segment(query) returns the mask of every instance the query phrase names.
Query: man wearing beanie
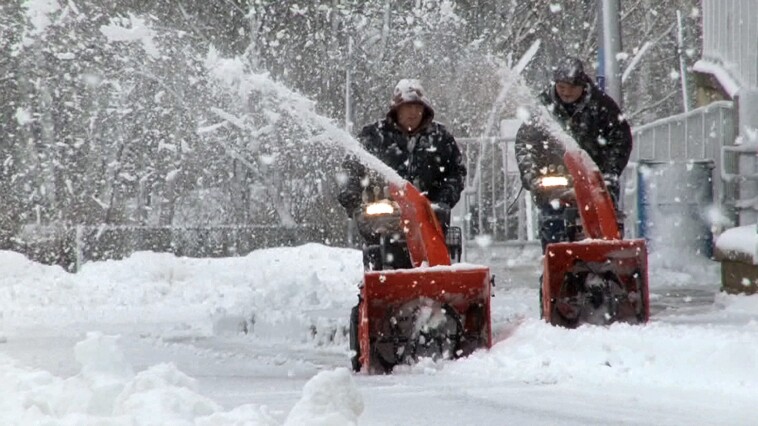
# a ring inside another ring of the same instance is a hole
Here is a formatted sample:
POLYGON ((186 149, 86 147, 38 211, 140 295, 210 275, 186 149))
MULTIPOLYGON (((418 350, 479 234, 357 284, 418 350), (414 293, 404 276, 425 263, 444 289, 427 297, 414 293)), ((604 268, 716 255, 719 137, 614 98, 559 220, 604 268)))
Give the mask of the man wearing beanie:
MULTIPOLYGON (((464 186, 466 172, 461 153, 454 138, 443 125, 434 120, 434 110, 421 85, 418 80, 402 79, 395 88, 390 103, 390 109, 384 118, 363 128, 357 137, 367 151, 378 158, 396 171, 400 176, 413 184, 426 196, 440 214, 443 228, 448 226, 450 209, 457 203, 464 186)), ((347 179, 337 198, 351 217, 360 209, 362 197, 366 184, 376 184, 376 182, 367 182, 368 170, 354 158, 348 158, 343 165, 347 175, 347 179)))
MULTIPOLYGON (((561 60, 553 70, 553 80, 548 88, 538 96, 540 100, 565 131, 576 140, 578 146, 589 154, 600 170, 614 203, 618 203, 619 191, 618 178, 626 166, 632 150, 632 137, 630 127, 615 101, 598 88, 584 70, 582 62, 576 58, 569 57, 561 60)), ((562 166, 563 148, 543 127, 531 121, 527 121, 519 128, 515 145, 516 157, 524 188, 533 192, 540 175, 551 166, 562 166)), ((556 223, 541 221, 540 231, 543 247, 549 242, 562 241, 564 230, 556 223)), ((552 216, 556 214, 552 203, 534 198, 542 216, 552 216)))

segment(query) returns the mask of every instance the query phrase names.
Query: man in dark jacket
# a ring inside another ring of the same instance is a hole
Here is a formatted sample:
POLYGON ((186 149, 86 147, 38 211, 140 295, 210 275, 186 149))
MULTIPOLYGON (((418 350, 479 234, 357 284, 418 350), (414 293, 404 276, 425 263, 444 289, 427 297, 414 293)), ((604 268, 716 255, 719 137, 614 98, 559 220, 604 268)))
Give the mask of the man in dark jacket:
MULTIPOLYGON (((615 101, 599 89, 585 72, 581 61, 575 58, 564 58, 554 70, 553 82, 548 89, 539 95, 540 100, 565 131, 576 140, 578 146, 589 154, 600 170, 615 204, 620 194, 618 179, 628 162, 632 148, 632 137, 630 127, 615 101)), ((534 193, 536 181, 552 167, 563 166, 563 148, 544 127, 528 120, 519 128, 515 145, 516 156, 524 187, 534 193)), ((541 237, 544 249, 547 242, 558 241, 564 237, 558 223, 541 221, 541 237)), ((536 199, 542 216, 553 216, 557 213, 554 204, 536 199)))
MULTIPOLYGON (((367 151, 385 163, 421 191, 441 214, 443 228, 447 228, 450 210, 458 201, 463 188, 466 172, 461 153, 454 138, 442 125, 434 120, 434 111, 418 80, 400 80, 394 90, 389 111, 385 118, 363 128, 357 137, 367 151)), ((361 208, 362 195, 367 185, 377 184, 366 179, 370 174, 366 167, 354 158, 348 158, 343 165, 347 175, 347 179, 337 198, 351 217, 361 208)))
MULTIPOLYGON (((385 118, 363 128, 357 137, 367 151, 378 158, 394 170, 403 178, 414 184, 430 201, 444 208, 452 208, 458 201, 463 188, 466 171, 460 151, 453 136, 440 123, 433 121, 434 111, 418 80, 401 80, 395 88, 391 102, 390 109, 385 118)), ((367 174, 366 168, 355 159, 349 159, 344 164, 347 174, 347 182, 339 195, 339 200, 349 213, 360 207, 364 178, 367 174)))
MULTIPOLYGON (((440 123, 433 121, 434 111, 418 80, 401 80, 394 89, 389 111, 384 119, 364 127, 358 135, 358 139, 367 151, 396 171, 400 176, 418 188, 431 202, 444 229, 448 227, 450 210, 458 201, 463 188, 466 171, 460 151, 453 137, 440 123)), ((351 157, 344 162, 347 179, 337 198, 352 219, 360 211, 364 191, 375 185, 383 186, 382 179, 371 172, 355 158, 351 157), (380 182, 371 182, 372 178, 380 182)), ((359 295, 359 304, 352 308, 350 318, 350 348, 353 352, 351 359, 353 369, 358 372, 361 368, 358 338, 359 307, 361 302, 359 295)), ((380 253, 375 250, 378 236, 362 233, 365 240, 363 261, 365 269, 372 269, 385 262, 380 253)), ((390 262, 395 269, 411 267, 406 248, 393 248, 390 262)))

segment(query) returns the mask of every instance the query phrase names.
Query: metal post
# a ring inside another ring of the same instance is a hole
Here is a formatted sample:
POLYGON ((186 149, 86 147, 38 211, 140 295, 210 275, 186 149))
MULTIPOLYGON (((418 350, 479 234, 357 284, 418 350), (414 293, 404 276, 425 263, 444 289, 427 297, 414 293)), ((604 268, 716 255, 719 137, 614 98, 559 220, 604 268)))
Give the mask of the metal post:
POLYGON ((497 220, 497 190, 496 185, 497 175, 496 164, 497 166, 496 155, 496 144, 493 138, 490 143, 492 144, 492 148, 491 183, 492 187, 490 192, 491 202, 491 210, 492 218, 490 219, 491 225, 492 239, 494 240, 496 238, 497 220))
POLYGON ((508 189, 508 172, 507 155, 508 145, 507 141, 504 141, 501 146, 502 148, 502 159, 503 165, 502 169, 503 181, 503 209, 504 217, 503 224, 504 236, 504 240, 508 240, 509 238, 508 232, 509 228, 509 215, 508 208, 509 204, 508 189))
POLYGON ((480 178, 473 183, 476 184, 477 204, 477 217, 478 231, 480 235, 484 233, 483 218, 484 210, 483 206, 482 181, 483 168, 482 165, 483 161, 482 158, 485 147, 484 137, 479 139, 479 150, 477 160, 477 169, 476 174, 480 178))
POLYGON ((607 0, 601 1, 602 15, 604 66, 606 77, 606 93, 613 98, 620 107, 622 107, 623 101, 622 97, 621 78, 620 68, 618 62, 617 56, 621 49, 621 36, 619 18, 619 0, 607 0))
POLYGON ((605 66, 604 34, 603 25, 603 4, 604 0, 597 0, 597 9, 598 13, 597 26, 597 38, 598 50, 597 59, 598 63, 596 75, 596 83, 604 92, 605 88, 605 81, 606 77, 605 66))
POLYGON ((527 193, 524 198, 525 202, 526 225, 527 237, 527 241, 532 241, 536 239, 534 229, 533 206, 532 197, 527 193))
POLYGON ((351 73, 351 64, 353 45, 353 38, 348 36, 348 59, 346 69, 345 98, 345 129, 347 133, 352 134, 352 114, 351 91, 352 78, 351 73))
POLYGON ((683 33, 684 31, 681 11, 677 10, 676 14, 677 18, 678 31, 678 35, 677 39, 678 45, 677 47, 679 59, 681 88, 683 101, 684 113, 689 112, 689 104, 690 106, 689 96, 687 88, 687 73, 683 42, 684 37, 683 33))

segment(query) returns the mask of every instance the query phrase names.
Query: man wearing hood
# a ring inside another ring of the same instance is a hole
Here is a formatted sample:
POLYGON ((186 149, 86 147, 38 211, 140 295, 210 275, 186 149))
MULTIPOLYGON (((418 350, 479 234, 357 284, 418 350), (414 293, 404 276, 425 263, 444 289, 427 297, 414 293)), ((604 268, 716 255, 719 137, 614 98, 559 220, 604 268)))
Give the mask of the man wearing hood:
MULTIPOLYGON (((385 118, 363 128, 357 137, 366 150, 396 171, 400 176, 413 184, 425 195, 438 211, 447 211, 449 222, 449 211, 458 201, 463 188, 466 172, 461 153, 454 138, 443 125, 434 120, 434 111, 419 81, 404 79, 399 82, 394 90, 390 105, 390 109, 385 118)), ((337 198, 352 218, 360 208, 368 172, 364 166, 354 158, 349 158, 343 165, 347 174, 347 180, 337 198)), ((442 227, 446 228, 448 224, 443 220, 442 227)))
MULTIPOLYGON (((434 111, 418 80, 401 80, 394 89, 389 111, 384 119, 364 127, 357 137, 367 151, 382 161, 421 191, 432 204, 445 232, 450 218, 450 210, 458 201, 463 188, 466 171, 460 151, 452 135, 439 123, 434 121, 434 111)), ((355 218, 361 207, 364 192, 370 187, 383 186, 382 179, 372 175, 368 169, 354 157, 349 157, 343 165, 348 176, 337 198, 351 218, 355 218)), ((352 308, 350 318, 350 348, 353 352, 351 360, 354 371, 360 371, 358 335, 359 308, 361 300, 359 295, 359 304, 352 308)), ((365 241, 363 262, 366 269, 371 269, 383 263, 380 251, 366 249, 377 245, 379 237, 373 234, 360 232, 365 241)), ((403 256, 395 251, 391 257, 394 268, 408 268, 412 266, 405 250, 403 256)))
MULTIPOLYGON (((614 203, 618 203, 619 191, 618 178, 626 166, 632 150, 632 137, 630 127, 615 101, 598 88, 584 70, 582 62, 576 58, 569 57, 562 60, 554 69, 552 84, 538 98, 568 134, 574 138, 578 146, 589 154, 600 170, 614 203)), ((562 166, 564 149, 544 127, 527 120, 519 129, 515 144, 515 152, 524 188, 534 192, 539 177, 552 167, 562 166)), ((540 231, 543 247, 548 243, 563 240, 561 223, 542 220, 540 231)), ((550 201, 535 199, 543 217, 557 214, 550 201)))

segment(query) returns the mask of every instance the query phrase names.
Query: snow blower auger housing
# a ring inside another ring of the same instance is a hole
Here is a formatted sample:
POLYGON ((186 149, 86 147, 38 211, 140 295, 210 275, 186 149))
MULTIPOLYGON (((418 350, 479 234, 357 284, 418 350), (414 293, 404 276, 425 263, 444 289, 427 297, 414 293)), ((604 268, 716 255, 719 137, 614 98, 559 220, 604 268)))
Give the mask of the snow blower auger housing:
POLYGON ((391 199, 399 207, 402 232, 410 261, 411 268, 366 271, 360 296, 361 302, 357 310, 357 353, 353 361, 353 368, 369 374, 391 372, 394 366, 412 363, 423 357, 438 359, 451 359, 466 356, 478 348, 489 348, 491 344, 490 312, 491 284, 489 267, 461 263, 452 265, 445 237, 429 202, 410 182, 403 185, 390 184, 391 199))
POLYGON ((542 286, 542 316, 550 324, 572 328, 584 324, 607 325, 615 322, 644 323, 649 320, 649 304, 646 242, 642 239, 622 240, 614 204, 599 172, 590 157, 584 151, 567 151, 563 160, 573 180, 575 201, 581 222, 582 233, 586 239, 579 241, 560 242, 548 244, 545 250, 542 286))

